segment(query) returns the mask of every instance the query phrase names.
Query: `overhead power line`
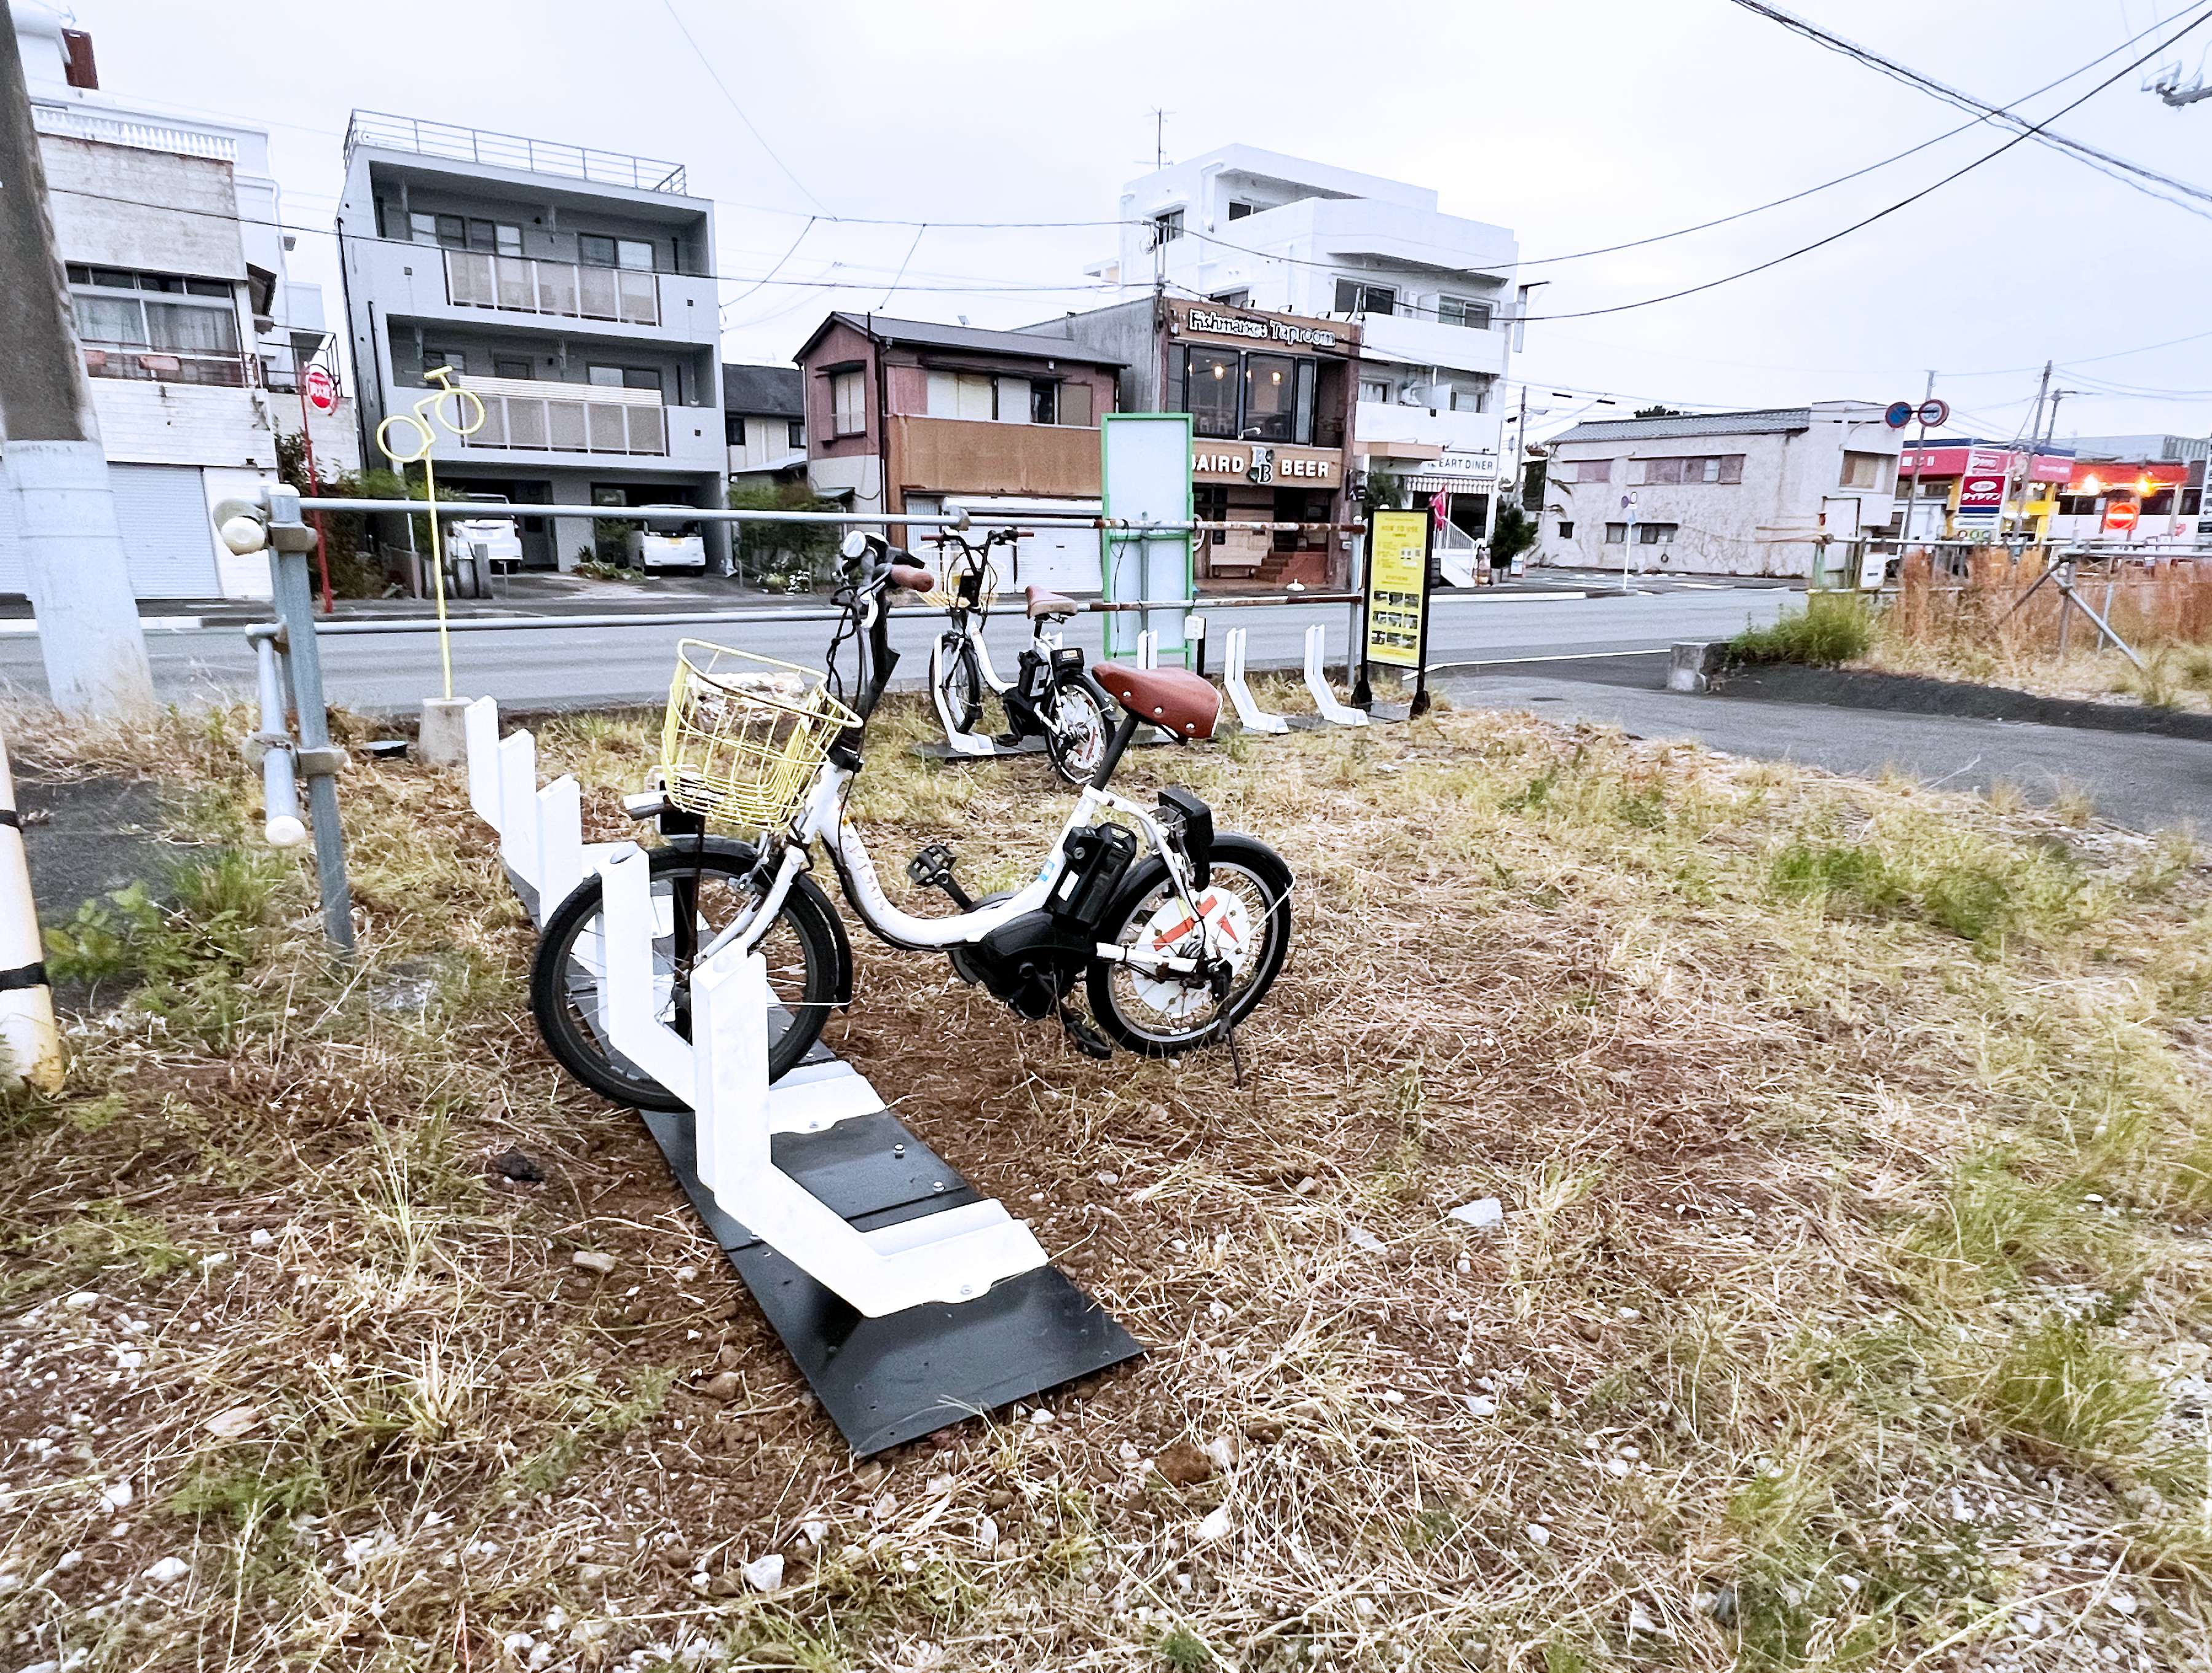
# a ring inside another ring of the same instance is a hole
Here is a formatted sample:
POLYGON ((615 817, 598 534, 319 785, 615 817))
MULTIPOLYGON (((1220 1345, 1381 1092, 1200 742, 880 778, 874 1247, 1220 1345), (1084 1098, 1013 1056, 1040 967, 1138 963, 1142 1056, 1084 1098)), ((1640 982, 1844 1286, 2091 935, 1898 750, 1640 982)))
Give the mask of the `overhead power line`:
POLYGON ((704 70, 763 150, 799 191, 819 210, 826 211, 826 206, 781 159, 734 97, 726 82, 682 20, 672 0, 662 0, 666 11, 704 70))
POLYGON ((2212 207, 2212 192, 2049 130, 2046 122, 2029 128, 2020 116, 1840 36, 1764 0, 1731 0, 1740 8, 1781 26, 1904 83, 1961 108, 1975 111, 1992 120, 2022 128, 2022 137, 2033 137, 2047 146, 2069 155, 2158 198, 2166 194, 2148 190, 2152 184, 2166 187, 2212 207))
POLYGON ((1636 301, 1550 315, 1529 316, 1528 323, 1589 318, 1631 311, 1709 291, 1778 266, 1837 242, 1908 207, 1991 161, 2043 131, 2051 123, 2074 110, 2155 58, 2182 38, 2212 20, 2212 11, 2200 10, 2198 15, 2179 30, 2040 122, 2029 125, 2005 143, 1924 187, 1826 235, 1767 260, 1709 281, 1636 301))

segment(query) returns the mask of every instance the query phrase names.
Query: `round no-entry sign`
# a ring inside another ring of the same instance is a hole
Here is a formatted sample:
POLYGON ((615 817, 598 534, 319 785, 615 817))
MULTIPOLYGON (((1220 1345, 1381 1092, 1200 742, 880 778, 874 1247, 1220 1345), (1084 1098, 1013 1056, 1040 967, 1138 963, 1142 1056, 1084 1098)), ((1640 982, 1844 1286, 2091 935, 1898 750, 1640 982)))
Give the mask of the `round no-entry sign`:
POLYGON ((2137 526, 2140 508, 2136 502, 2124 500, 2112 500, 2106 504, 2102 522, 2103 530, 2117 532, 2130 532, 2137 526))
POLYGON ((309 406, 317 412, 326 413, 333 411, 338 403, 339 394, 336 378, 326 368, 318 365, 308 368, 302 380, 303 393, 309 406))

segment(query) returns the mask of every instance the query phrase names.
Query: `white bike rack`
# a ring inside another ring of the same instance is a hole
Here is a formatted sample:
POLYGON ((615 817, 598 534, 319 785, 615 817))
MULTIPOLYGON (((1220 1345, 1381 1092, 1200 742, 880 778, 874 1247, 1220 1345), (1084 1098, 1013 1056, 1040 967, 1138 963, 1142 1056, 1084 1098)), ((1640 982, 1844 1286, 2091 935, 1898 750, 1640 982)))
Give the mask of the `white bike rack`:
POLYGON ((1047 1256, 1025 1223, 1015 1220, 996 1200, 984 1200, 863 1232, 774 1165, 769 1146, 772 1133, 783 1129, 767 1078, 768 989, 763 959, 732 946, 702 965, 693 983, 693 1041, 688 1043, 654 1017, 653 967, 655 917, 646 856, 640 851, 601 863, 606 965, 604 1010, 611 1046, 693 1108, 697 1175, 720 1206, 798 1268, 867 1317, 878 1317, 929 1302, 955 1303, 979 1297, 999 1281, 1042 1267, 1047 1256))
POLYGON ((467 782, 471 807, 500 836, 500 858, 518 895, 539 926, 605 855, 632 844, 586 844, 581 838, 581 788, 571 775, 541 788, 538 785, 534 734, 523 729, 501 739, 495 700, 478 698, 464 712, 467 782))
POLYGON ((1137 666, 1141 669, 1155 669, 1158 666, 1158 648, 1159 635, 1157 630, 1147 630, 1140 631, 1137 636, 1136 649, 1137 666))
POLYGON ((1246 732, 1269 734, 1286 733, 1291 729, 1285 718, 1265 711, 1258 705, 1246 682, 1246 648, 1249 630, 1241 626, 1229 629, 1224 637, 1224 683, 1246 732))
POLYGON ((1338 701, 1325 675, 1325 626, 1320 623, 1308 626, 1305 635, 1304 682, 1316 703, 1318 714, 1324 720, 1341 727, 1364 727, 1369 724, 1369 716, 1364 712, 1338 701))
MULTIPOLYGON (((960 755, 987 757, 998 752, 990 738, 957 727, 947 706, 939 675, 941 670, 933 666, 931 684, 933 702, 951 750, 960 755)), ((988 690, 1000 690, 984 655, 980 634, 969 636, 977 653, 979 669, 983 674, 988 690)))

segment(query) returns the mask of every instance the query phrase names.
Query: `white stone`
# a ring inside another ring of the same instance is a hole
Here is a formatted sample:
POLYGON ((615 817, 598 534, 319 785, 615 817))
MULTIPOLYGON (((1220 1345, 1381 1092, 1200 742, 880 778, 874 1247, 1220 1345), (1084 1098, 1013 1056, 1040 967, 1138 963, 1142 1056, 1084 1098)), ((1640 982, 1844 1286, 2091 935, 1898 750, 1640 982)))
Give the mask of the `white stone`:
POLYGON ((1540 1548, 1547 1546, 1552 1537, 1551 1530, 1544 1524, 1538 1523, 1532 1523, 1526 1527, 1525 1533, 1528 1539, 1540 1548))
POLYGON ((1469 1395, 1463 1397, 1468 1409, 1472 1415, 1480 1418, 1494 1416, 1498 1410, 1498 1402, 1494 1398, 1486 1395, 1469 1395))
POLYGON ((135 1497, 133 1487, 128 1480, 119 1479, 110 1482, 103 1488, 101 1495, 103 1501, 110 1507, 118 1511, 128 1506, 135 1497))
POLYGON ((256 1248, 264 1247, 274 1241, 273 1234, 265 1228, 255 1228, 250 1232, 248 1240, 250 1246, 256 1248))
POLYGON ((190 1573, 189 1564, 180 1558, 173 1555, 160 1559, 143 1571, 143 1577, 158 1584, 167 1584, 181 1579, 190 1573))
POLYGON ((1054 1414, 1047 1408, 1040 1408, 1032 1411, 1030 1414, 1030 1421, 1034 1427, 1045 1427, 1054 1421, 1054 1414))
POLYGON ((1231 1519, 1228 1507, 1224 1505, 1211 1512, 1196 1525, 1195 1535, 1197 1539, 1206 1542, 1217 1541, 1226 1536, 1231 1529, 1231 1519))
POLYGON ((975 1534, 975 1545, 980 1553, 986 1554, 994 1553, 1000 1542, 1000 1536, 999 1527, 994 1518, 986 1514, 978 1523, 975 1534))
POLYGON ((774 1592, 783 1584, 785 1560, 781 1553, 770 1553, 742 1566, 741 1573, 746 1583, 755 1591, 764 1593, 774 1592))
POLYGON ((98 1293, 87 1290, 72 1293, 65 1298, 64 1305, 70 1308, 81 1311, 88 1309, 95 1305, 100 1299, 98 1293))
POLYGON ((1462 1222, 1478 1229, 1486 1229, 1501 1225, 1504 1217, 1502 1203, 1497 1197, 1485 1197, 1449 1210, 1447 1217, 1462 1222))
POLYGON ((826 1536, 828 1527, 826 1522, 817 1519, 805 1521, 801 1524, 800 1532, 810 1546, 819 1547, 826 1536))
POLYGON ((1355 1225, 1347 1231, 1347 1241, 1354 1247, 1367 1252, 1382 1252, 1386 1247, 1382 1239, 1366 1228, 1355 1225))

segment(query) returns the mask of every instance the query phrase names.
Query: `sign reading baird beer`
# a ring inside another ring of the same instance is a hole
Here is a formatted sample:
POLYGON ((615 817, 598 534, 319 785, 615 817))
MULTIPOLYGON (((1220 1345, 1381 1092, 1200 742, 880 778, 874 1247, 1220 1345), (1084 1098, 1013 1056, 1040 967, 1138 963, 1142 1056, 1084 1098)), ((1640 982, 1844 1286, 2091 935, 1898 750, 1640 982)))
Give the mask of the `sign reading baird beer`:
POLYGON ((1333 489, 1339 485, 1340 459, 1334 453, 1287 446, 1250 443, 1201 442, 1193 449, 1192 472, 1194 481, 1241 481, 1262 485, 1285 484, 1333 489))

